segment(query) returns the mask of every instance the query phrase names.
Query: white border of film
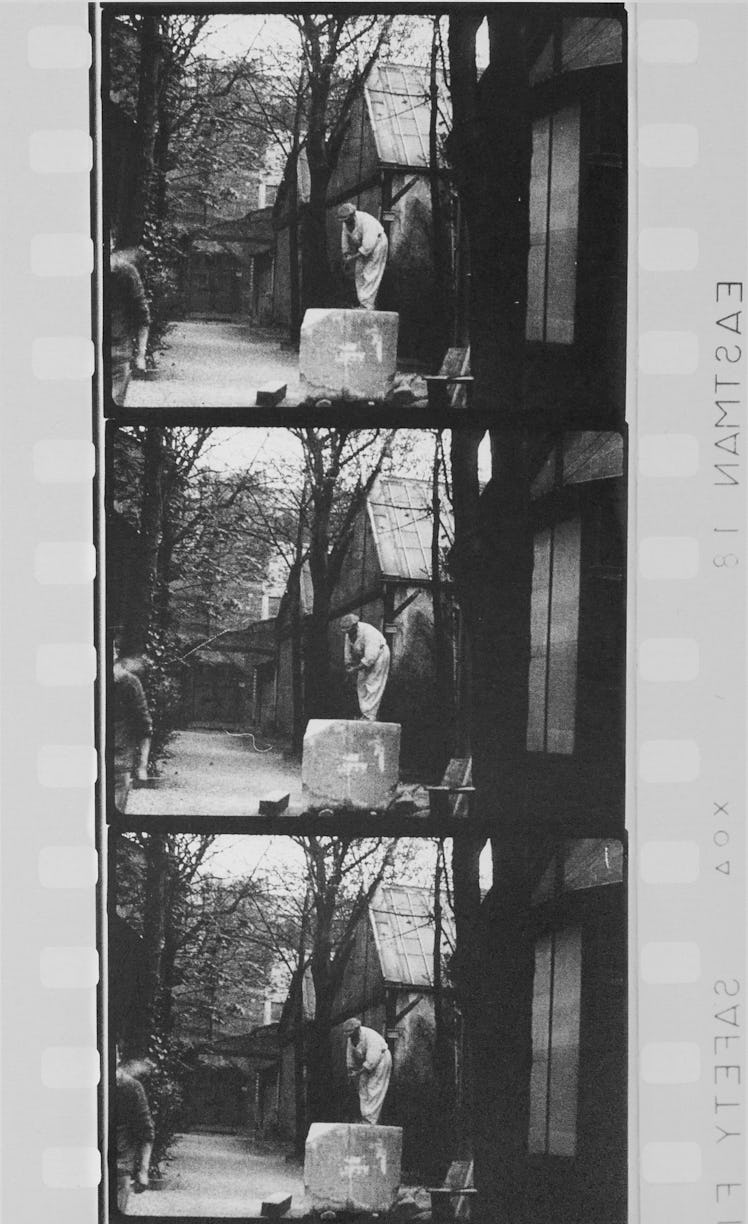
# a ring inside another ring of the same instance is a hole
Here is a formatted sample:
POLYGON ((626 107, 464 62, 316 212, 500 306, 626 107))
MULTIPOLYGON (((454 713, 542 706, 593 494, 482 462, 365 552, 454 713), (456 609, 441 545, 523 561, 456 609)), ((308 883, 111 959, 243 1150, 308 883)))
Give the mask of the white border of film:
POLYGON ((97 1129, 97 1086, 100 1077, 97 1047, 96 859, 93 787, 96 775, 92 694, 96 668, 93 640, 93 582, 95 570, 92 512, 92 387, 90 187, 89 78, 91 51, 86 4, 58 2, 0 5, 6 104, 3 117, 3 272, 0 299, 2 360, 3 630, 2 908, 3 1202, 8 1220, 54 1220, 61 1224, 87 1224, 97 1219, 101 1169, 97 1129))
MULTIPOLYGON (((646 2, 630 10, 632 105, 629 415, 631 434, 629 634, 630 1024, 630 1220, 728 1221, 744 1219, 744 1121, 745 1045, 719 1039, 745 1034, 729 1020, 745 989, 745 484, 715 483, 715 463, 733 456, 716 448, 714 377, 724 376, 714 349, 741 340, 716 322, 737 306, 732 289, 716 310, 715 285, 746 278, 746 8, 741 4, 679 6, 646 2), (713 562, 734 553, 739 565, 713 562)), ((84 1224, 98 1217, 96 988, 92 685, 94 680, 91 395, 89 185, 92 151, 88 134, 90 45, 86 4, 52 0, 0 6, 10 107, 3 125, 6 212, 2 314, 4 547, 3 660, 3 1053, 3 1196, 9 1219, 84 1224)), ((734 365, 739 429, 745 418, 745 358, 734 365)))
POLYGON ((630 948, 632 1090, 638 1094, 630 1119, 631 1216, 648 1224, 667 1219, 732 1224, 745 1218, 744 1025, 745 969, 746 496, 743 450, 746 368, 742 298, 746 292, 746 73, 748 9, 743 5, 644 4, 632 11, 637 132, 632 165, 632 286, 638 284, 630 385, 638 400, 631 414, 630 683, 636 682, 636 701, 629 701, 630 948))

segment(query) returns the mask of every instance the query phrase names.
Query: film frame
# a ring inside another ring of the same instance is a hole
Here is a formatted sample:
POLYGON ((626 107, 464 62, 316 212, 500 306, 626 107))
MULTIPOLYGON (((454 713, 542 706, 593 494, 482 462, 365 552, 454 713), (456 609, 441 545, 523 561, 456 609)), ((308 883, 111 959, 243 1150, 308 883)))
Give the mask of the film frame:
MULTIPOLYGON (((630 343, 630 472, 632 629, 630 650, 629 751, 631 887, 636 943, 631 945, 631 1217, 647 1221, 669 1211, 732 1220, 743 1171, 743 1151, 714 1129, 715 1047, 717 1001, 744 978, 744 840, 740 817, 744 796, 744 589, 739 566, 717 560, 743 554, 712 549, 715 534, 742 532, 746 513, 742 486, 713 464, 713 436, 700 411, 704 356, 737 334, 725 323, 745 268, 743 142, 738 140, 745 91, 741 54, 724 57, 725 46, 745 51, 745 13, 741 5, 674 7, 645 3, 629 10, 638 148, 631 164, 632 288, 635 284, 638 347, 630 343), (671 582, 658 576, 664 550, 671 557, 671 582), (698 191, 703 212, 695 222, 686 205, 698 191), (718 202, 706 190, 712 181, 725 183, 718 202), (715 118, 732 107, 732 128, 715 118), (689 839, 682 831, 683 810, 689 812, 689 839), (710 837, 704 837, 704 806, 709 813, 710 837), (726 920, 712 919, 724 904, 726 920)), ((28 230, 7 264, 20 294, 31 273, 46 280, 28 324, 7 313, 5 333, 19 342, 8 361, 9 388, 33 409, 12 425, 10 456, 23 447, 29 460, 6 467, 9 505, 27 504, 30 463, 35 475, 35 532, 20 530, 9 560, 29 603, 12 621, 28 655, 37 649, 37 684, 61 690, 27 726, 23 717, 10 726, 6 778, 16 804, 36 764, 39 805, 55 812, 8 831, 5 915, 35 916, 39 960, 9 940, 5 959, 28 988, 7 1010, 6 1041, 37 1044, 18 1085, 6 1084, 22 1120, 8 1154, 15 1162, 15 1216, 85 1219, 97 1210, 94 1026, 94 832, 89 793, 93 781, 91 700, 91 556, 90 299, 88 81, 88 13, 83 5, 38 5, 6 8, 9 38, 19 50, 15 69, 24 122, 8 132, 9 197, 28 230), (39 584, 57 587, 60 598, 38 607, 39 584), (27 570, 30 555, 37 559, 33 583, 27 570)))

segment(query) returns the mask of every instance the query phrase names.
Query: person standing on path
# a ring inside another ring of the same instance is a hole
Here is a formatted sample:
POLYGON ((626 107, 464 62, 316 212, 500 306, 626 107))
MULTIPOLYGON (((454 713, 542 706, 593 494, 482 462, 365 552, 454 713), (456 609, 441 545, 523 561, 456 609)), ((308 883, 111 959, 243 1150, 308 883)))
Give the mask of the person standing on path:
POLYGON ((385 638, 375 627, 361 621, 356 614, 348 614, 341 619, 340 628, 345 633, 344 652, 345 671, 356 675, 358 700, 361 720, 376 721, 388 677, 390 665, 390 650, 385 638))
POLYGON ((152 733, 152 721, 147 701, 140 679, 120 659, 118 642, 115 638, 114 647, 113 678, 113 728, 114 750, 115 805, 120 813, 124 813, 133 774, 139 779, 146 779, 152 733))
POLYGON ((343 1031, 347 1038, 346 1053, 346 1062, 349 1079, 355 1082, 357 1088, 362 1121, 373 1126, 378 1123, 388 1088, 392 1069, 392 1056, 384 1038, 374 1030, 362 1025, 356 1017, 345 1021, 343 1031))
POLYGON ((367 310, 375 310, 377 296, 387 261, 388 245, 386 234, 380 222, 370 214, 356 209, 352 203, 345 203, 338 208, 337 217, 342 221, 341 242, 344 268, 355 264, 355 279, 356 291, 360 307, 367 310))
POLYGON ((124 406, 133 368, 141 372, 146 372, 146 354, 150 325, 150 312, 142 280, 136 264, 136 251, 113 250, 110 254, 110 267, 108 281, 108 297, 111 355, 111 391, 114 402, 119 406, 124 406))
POLYGON ((155 1134, 154 1126, 145 1091, 141 1083, 124 1065, 119 1065, 116 1072, 115 1091, 115 1113, 117 1168, 117 1209, 125 1215, 131 1191, 139 1193, 148 1188, 149 1168, 155 1134))

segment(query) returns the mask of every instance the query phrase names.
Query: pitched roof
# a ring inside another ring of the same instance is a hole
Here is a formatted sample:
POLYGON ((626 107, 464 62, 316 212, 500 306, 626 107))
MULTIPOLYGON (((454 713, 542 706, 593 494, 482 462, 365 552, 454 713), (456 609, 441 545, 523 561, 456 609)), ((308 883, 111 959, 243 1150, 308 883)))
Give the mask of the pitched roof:
MULTIPOLYGON (((381 885, 369 908, 369 916, 384 979, 389 984, 426 988, 433 987, 434 926, 433 897, 430 889, 414 886, 381 885)), ((442 920, 442 955, 453 952, 455 938, 454 923, 450 913, 444 912, 442 920)))
MULTIPOLYGON (((378 156, 381 162, 417 168, 429 168, 429 132, 430 120, 429 73, 425 69, 410 65, 386 64, 380 63, 373 68, 366 83, 365 90, 378 156)), ((449 108, 448 95, 440 82, 439 98, 442 113, 449 108)), ((438 125, 440 138, 446 134, 446 127, 443 121, 438 125)))
MULTIPOLYGON (((561 481, 563 485, 580 484, 623 476, 624 470, 624 448, 622 435, 609 431, 570 431, 564 434, 562 441, 562 462, 561 481)), ((556 479, 557 454, 554 446, 532 482, 531 497, 535 499, 553 489, 556 479)))
MULTIPOLYGON (((430 482, 413 478, 379 477, 367 499, 368 512, 381 572, 390 577, 419 580, 430 580, 432 576, 431 555, 432 518, 430 482)), ((451 541, 453 534, 453 522, 451 511, 442 506, 442 543, 451 541)))

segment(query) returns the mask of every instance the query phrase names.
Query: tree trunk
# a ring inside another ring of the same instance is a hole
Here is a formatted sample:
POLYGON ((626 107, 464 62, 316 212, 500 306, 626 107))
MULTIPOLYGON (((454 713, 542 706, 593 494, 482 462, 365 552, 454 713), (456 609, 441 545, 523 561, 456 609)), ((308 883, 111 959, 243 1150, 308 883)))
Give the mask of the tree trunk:
POLYGON ((154 184, 153 207, 154 218, 161 226, 166 222, 168 213, 167 202, 168 181, 167 177, 169 148, 172 131, 172 118, 166 90, 162 90, 159 98, 157 134, 154 144, 154 184))
POLYGON ((154 152, 158 123, 158 106, 159 84, 163 54, 161 42, 159 16, 145 13, 140 20, 140 54, 136 130, 137 138, 135 164, 135 181, 132 210, 126 222, 121 239, 122 246, 136 246, 142 242, 146 223, 148 218, 154 180, 154 152))
POLYGON ((295 1127, 295 1151, 298 1156, 303 1155, 309 1122, 307 1114, 306 1069, 307 1054, 306 1047, 306 1019, 304 1009, 304 998, 303 981, 306 963, 306 941, 309 905, 309 891, 307 888, 301 920, 297 960, 298 982, 295 1024, 294 1067, 295 1127))
POLYGON ((162 531, 163 513, 163 492, 165 453, 164 428, 152 426, 145 430, 143 445, 143 458, 142 499, 137 564, 135 568, 135 590, 130 604, 131 612, 130 622, 125 628, 122 650, 123 655, 139 655, 145 651, 149 633, 152 626, 158 575, 158 557, 162 531))
POLYGON ((300 571, 301 560, 291 567, 287 584, 291 655, 292 739, 292 751, 301 754, 305 727, 304 706, 304 676, 303 661, 304 645, 303 641, 304 629, 301 601, 300 571))
POLYGON ((170 585, 174 575, 173 555, 176 544, 174 519, 167 495, 163 502, 161 539, 157 559, 157 575, 156 594, 154 602, 155 623, 159 630, 167 630, 171 624, 170 585))
POLYGON ((315 1017, 308 1027, 307 1065, 309 1123, 336 1120, 336 1106, 331 1089, 334 1082, 332 1055, 330 1041, 335 994, 338 978, 330 971, 333 946, 331 927, 335 901, 330 904, 317 904, 317 926, 314 937, 314 949, 311 961, 311 972, 315 995, 315 1017))
POLYGON ((429 177, 431 212, 432 254, 434 268, 435 310, 432 323, 432 360, 434 369, 438 369, 444 357, 451 332, 451 278, 447 251, 446 232, 441 180, 439 172, 438 141, 438 77, 437 73, 439 38, 439 17, 434 17, 433 24, 430 68, 429 177))
POLYGON ((289 260, 290 312, 289 338, 292 345, 298 345, 302 320, 299 251, 298 167, 299 147, 298 112, 293 137, 293 147, 289 162, 288 203, 289 260))
POLYGON ((441 432, 437 430, 434 440, 434 451, 432 467, 432 521, 431 544, 431 573, 434 632, 435 693, 438 718, 436 752, 442 770, 449 761, 453 743, 453 717, 454 711, 452 685, 452 646, 441 571, 442 560, 440 549, 441 508, 439 481, 441 432))
POLYGON ((310 198, 304 213, 302 228, 302 304, 305 312, 308 308, 329 306, 331 301, 330 271, 327 244, 327 213, 326 204, 330 173, 322 156, 315 159, 309 143, 307 147, 310 176, 310 198))
MULTIPOLYGON (((521 417, 523 401, 527 259, 529 243, 528 197, 531 148, 522 12, 505 5, 490 14, 491 64, 478 83, 474 39, 483 14, 468 12, 450 16, 450 52, 454 124, 451 149, 469 235, 472 273, 469 311, 475 407, 492 411, 492 480, 481 496, 478 482, 477 435, 453 433, 452 453, 456 540, 450 559, 470 642, 472 683, 471 735, 476 812, 492 829, 494 887, 482 910, 477 939, 466 954, 468 1032, 475 1067, 473 1129, 476 1180, 482 1217, 494 1224, 519 1224, 526 1219, 526 1149, 528 1132, 533 950, 530 928, 530 848, 524 792, 530 636, 532 561, 527 437, 512 425, 521 417)), ((474 909, 474 882, 465 887, 474 909)))
POLYGON ((524 16, 519 6, 497 6, 490 16, 491 64, 478 83, 475 59, 475 36, 484 14, 469 12, 450 16, 449 41, 454 124, 448 145, 453 162, 469 237, 471 273, 469 320, 475 407, 487 409, 501 416, 519 413, 524 359, 529 235, 529 185, 531 141, 523 28, 524 16))
POLYGON ((462 1078, 462 1090, 456 1104, 456 1120, 455 1131, 458 1156, 464 1160, 473 1156, 473 1129, 475 1110, 475 1096, 473 1073, 472 1037, 480 1011, 481 957, 479 943, 481 896, 479 870, 479 860, 486 839, 467 834, 454 838, 452 850, 452 870, 456 947, 452 965, 458 1003, 463 1017, 462 1078))
POLYGON ((133 1048, 127 1053, 133 1057, 144 1057, 149 1051, 151 1041, 159 1026, 162 982, 162 959, 165 936, 166 893, 169 869, 169 860, 166 834, 151 834, 145 851, 146 863, 144 890, 142 953, 142 987, 137 1014, 138 1019, 133 1035, 133 1048))
POLYGON ((443 1176, 454 1156, 453 1116, 454 1110, 454 1085, 452 1049, 448 1030, 442 968, 442 939, 443 929, 442 900, 444 843, 442 838, 437 844, 433 889, 434 923, 434 941, 432 965, 435 1028, 433 1061, 437 1092, 437 1107, 440 1124, 435 1132, 434 1171, 443 1176))
POLYGON ((330 713, 330 671, 328 627, 332 591, 329 570, 330 534, 330 519, 335 483, 326 475, 317 481, 311 495, 312 517, 310 532, 309 563, 313 595, 313 605, 306 645, 306 690, 305 694, 306 714, 308 718, 328 717, 330 713))

